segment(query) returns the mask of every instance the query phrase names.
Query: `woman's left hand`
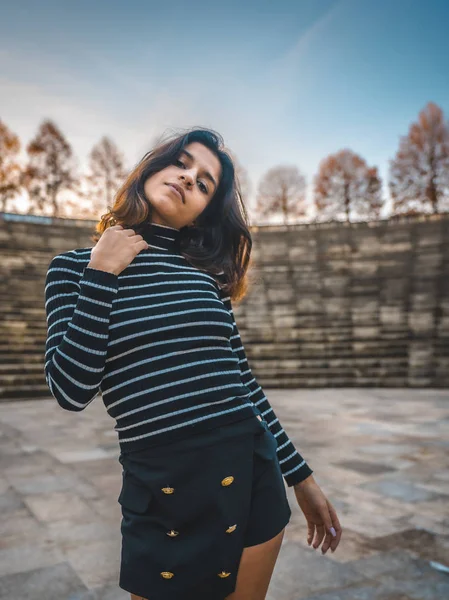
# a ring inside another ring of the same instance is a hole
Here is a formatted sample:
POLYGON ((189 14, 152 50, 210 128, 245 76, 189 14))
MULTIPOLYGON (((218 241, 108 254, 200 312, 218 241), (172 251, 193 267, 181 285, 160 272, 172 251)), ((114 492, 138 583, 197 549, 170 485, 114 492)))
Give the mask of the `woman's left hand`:
POLYGON ((308 530, 307 535, 307 543, 316 549, 324 539, 321 550, 324 555, 330 547, 333 553, 338 545, 341 537, 342 531, 335 509, 327 499, 319 486, 311 474, 307 478, 293 486, 298 504, 305 516, 307 523, 308 530))

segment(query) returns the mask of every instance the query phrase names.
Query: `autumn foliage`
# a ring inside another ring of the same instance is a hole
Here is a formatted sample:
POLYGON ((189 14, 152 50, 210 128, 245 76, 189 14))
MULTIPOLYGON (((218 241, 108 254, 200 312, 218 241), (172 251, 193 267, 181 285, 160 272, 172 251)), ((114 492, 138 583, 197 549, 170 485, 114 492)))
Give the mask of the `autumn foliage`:
POLYGON ((29 162, 23 174, 23 183, 28 191, 31 210, 35 209, 39 212, 43 211, 46 204, 50 204, 52 215, 59 216, 60 210, 58 199, 62 191, 74 189, 76 182, 74 171, 73 153, 70 145, 56 125, 48 120, 42 123, 34 139, 29 143, 27 150, 29 157, 29 162))
POLYGON ((21 169, 18 160, 18 154, 20 150, 20 142, 18 136, 9 130, 7 126, 0 120, 0 194, 1 210, 6 211, 8 202, 18 194, 20 190, 20 179, 21 169))
MULTIPOLYGON (((118 146, 107 136, 103 136, 90 152, 85 172, 77 173, 75 157, 71 145, 54 122, 45 120, 27 147, 28 161, 20 162, 20 139, 0 119, 0 209, 6 212, 16 198, 27 195, 29 214, 49 214, 56 217, 77 216, 94 219, 110 209, 115 195, 126 177, 123 156, 118 146)), ((388 183, 392 201, 391 218, 449 211, 449 126, 440 107, 430 101, 419 114, 417 121, 411 124, 408 133, 400 138, 399 147, 393 159, 389 161, 390 170, 388 183)), ((351 149, 345 148, 322 159, 311 187, 316 220, 342 220, 347 221, 379 219, 384 205, 381 180, 376 166, 369 166, 365 159, 351 149)), ((285 224, 309 220, 306 179, 297 165, 282 164, 270 168, 263 174, 257 187, 253 221, 279 219, 285 224)), ((232 152, 228 149, 235 166, 235 184, 245 205, 252 187, 247 171, 232 152)), ((163 140, 153 139, 152 148, 163 140)))
POLYGON ((376 167, 368 167, 365 160, 347 148, 327 157, 321 163, 315 180, 314 199, 317 215, 321 218, 350 221, 354 218, 375 219, 379 218, 380 210, 382 206, 381 189, 381 182, 376 167))
POLYGON ((401 138, 399 148, 395 157, 390 163, 390 190, 393 202, 393 214, 403 214, 411 211, 437 213, 449 207, 449 127, 443 116, 442 109, 430 102, 419 114, 418 121, 411 124, 408 134, 401 138))

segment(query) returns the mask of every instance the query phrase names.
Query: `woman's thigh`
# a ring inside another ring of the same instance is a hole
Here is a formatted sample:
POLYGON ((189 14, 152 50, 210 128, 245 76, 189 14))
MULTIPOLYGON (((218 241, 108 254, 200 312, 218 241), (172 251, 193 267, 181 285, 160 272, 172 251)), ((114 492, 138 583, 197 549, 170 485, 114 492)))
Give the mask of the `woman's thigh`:
POLYGON ((225 600, 264 600, 266 595, 285 532, 285 527, 281 532, 271 539, 263 543, 256 545, 244 548, 241 559, 237 575, 236 587, 233 593, 227 596, 225 600))

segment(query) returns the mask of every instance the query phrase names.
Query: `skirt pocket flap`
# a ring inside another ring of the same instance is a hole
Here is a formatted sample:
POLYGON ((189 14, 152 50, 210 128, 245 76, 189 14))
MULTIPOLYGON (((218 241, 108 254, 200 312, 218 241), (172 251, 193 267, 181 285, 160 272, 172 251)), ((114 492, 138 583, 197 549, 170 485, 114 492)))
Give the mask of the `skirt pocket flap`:
POLYGON ((262 458, 270 461, 277 457, 277 441, 273 434, 267 429, 262 435, 256 436, 255 447, 255 453, 262 458))
POLYGON ((136 513, 145 513, 148 508, 152 498, 152 493, 150 489, 135 481, 126 474, 123 477, 122 489, 118 498, 118 502, 124 507, 136 513))

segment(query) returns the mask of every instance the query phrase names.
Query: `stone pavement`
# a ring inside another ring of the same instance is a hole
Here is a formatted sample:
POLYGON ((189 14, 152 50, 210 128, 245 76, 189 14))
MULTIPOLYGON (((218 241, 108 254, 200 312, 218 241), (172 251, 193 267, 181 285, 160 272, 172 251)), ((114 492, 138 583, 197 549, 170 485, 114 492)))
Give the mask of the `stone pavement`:
MULTIPOLYGON (((336 508, 344 530, 338 551, 324 555, 307 546, 305 520, 295 500, 293 488, 287 488, 292 514, 269 590, 268 600, 443 600, 449 597, 449 573, 441 569, 449 566, 449 390, 373 389, 270 390, 266 391, 286 431, 314 470, 314 477, 336 508)), ((120 551, 120 507, 117 501, 121 483, 121 466, 117 459, 119 451, 112 420, 107 414, 99 396, 83 413, 72 413, 62 410, 53 399, 0 403, 0 598, 15 600, 109 600, 130 599, 117 585, 120 551)))

